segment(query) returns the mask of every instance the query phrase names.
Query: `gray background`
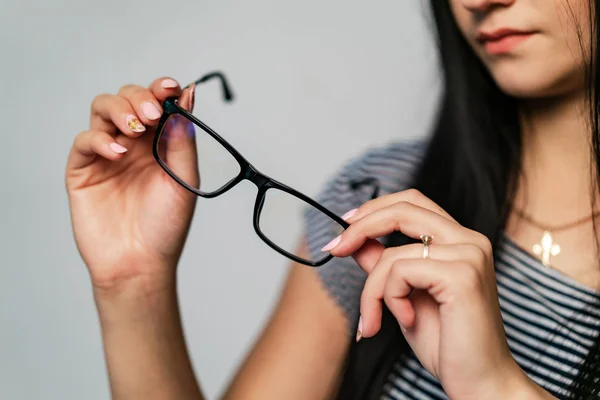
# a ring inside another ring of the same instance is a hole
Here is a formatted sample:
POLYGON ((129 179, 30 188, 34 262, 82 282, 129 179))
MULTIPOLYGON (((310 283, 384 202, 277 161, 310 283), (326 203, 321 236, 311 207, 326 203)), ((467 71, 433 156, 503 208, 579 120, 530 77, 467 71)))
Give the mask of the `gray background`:
MULTIPOLYGON (((105 399, 109 397, 99 329, 87 272, 72 241, 63 176, 66 156, 74 136, 87 126, 91 98, 102 92, 114 92, 124 83, 146 84, 158 76, 171 75, 185 83, 212 69, 226 71, 239 100, 229 107, 220 103, 215 92, 199 96, 197 105, 220 131, 261 170, 313 196, 341 163, 369 147, 395 139, 416 137, 428 132, 439 89, 437 66, 424 2, 383 0, 356 2, 338 0, 270 1, 213 0, 165 2, 152 0, 120 2, 41 1, 33 2, 14 1, 0 6, 1 93, 0 222, 0 399, 105 399)), ((217 397, 262 327, 276 298, 288 262, 257 239, 250 222, 255 188, 245 183, 218 200, 200 201, 179 273, 181 302, 186 333, 197 374, 209 399, 217 397)))

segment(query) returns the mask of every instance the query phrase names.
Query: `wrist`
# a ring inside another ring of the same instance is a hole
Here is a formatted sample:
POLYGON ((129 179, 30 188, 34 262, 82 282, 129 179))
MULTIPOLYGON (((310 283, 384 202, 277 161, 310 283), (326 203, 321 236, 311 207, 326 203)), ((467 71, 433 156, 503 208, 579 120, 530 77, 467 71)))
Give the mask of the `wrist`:
POLYGON ((530 378, 515 362, 514 372, 500 382, 499 382, 497 394, 496 398, 499 400, 501 399, 528 400, 556 400, 555 397, 545 390, 530 378))
POLYGON ((553 396, 532 380, 528 376, 520 367, 511 356, 510 362, 505 363, 503 367, 488 375, 488 378, 482 379, 478 379, 476 385, 471 386, 471 390, 464 391, 460 398, 462 400, 482 399, 495 400, 503 400, 507 399, 516 400, 557 400, 553 396))
POLYGON ((111 301, 124 298, 152 295, 173 289, 176 281, 176 263, 124 262, 120 265, 126 265, 126 269, 118 266, 101 266, 92 268, 90 266, 91 278, 94 296, 97 301, 111 301))
POLYGON ((113 280, 109 283, 105 281, 101 283, 93 282, 93 293, 102 328, 106 329, 117 326, 125 326, 138 323, 145 324, 147 320, 153 320, 153 314, 162 309, 172 310, 177 308, 176 273, 147 274, 141 274, 125 279, 113 280))
POLYGON ((531 379, 523 372, 523 377, 520 383, 516 385, 513 389, 512 393, 508 393, 509 398, 517 400, 556 400, 556 398, 544 389, 531 379))

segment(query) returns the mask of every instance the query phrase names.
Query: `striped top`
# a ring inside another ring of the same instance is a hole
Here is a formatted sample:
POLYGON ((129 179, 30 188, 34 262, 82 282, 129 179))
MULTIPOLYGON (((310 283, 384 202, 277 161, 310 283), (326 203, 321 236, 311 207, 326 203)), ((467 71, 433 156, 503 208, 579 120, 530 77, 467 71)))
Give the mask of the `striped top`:
MULTIPOLYGON (((497 246, 495 259, 500 305, 509 347, 515 359, 528 376, 558 398, 567 398, 569 387, 600 328, 600 310, 593 305, 600 300, 600 294, 556 270, 544 267, 538 260, 505 236, 497 246)), ((328 182, 317 199, 326 207, 340 216, 368 200, 347 189, 350 181, 375 176, 381 184, 380 196, 409 188, 412 176, 426 149, 426 141, 408 143, 394 143, 372 149, 344 166, 335 177, 328 182)), ((348 319, 350 335, 354 336, 358 320, 360 296, 366 275, 351 257, 333 259, 317 270, 329 293, 344 311, 348 319)), ((423 368, 414 354, 409 353, 398 358, 382 392, 382 399, 447 399, 441 384, 423 368)), ((309 251, 316 256, 326 240, 323 227, 307 215, 306 228, 309 251)))

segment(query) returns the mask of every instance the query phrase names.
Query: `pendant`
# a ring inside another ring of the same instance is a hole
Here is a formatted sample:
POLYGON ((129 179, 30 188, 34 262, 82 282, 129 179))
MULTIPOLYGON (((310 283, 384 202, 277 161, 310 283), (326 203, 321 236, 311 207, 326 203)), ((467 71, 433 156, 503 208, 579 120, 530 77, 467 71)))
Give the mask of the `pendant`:
POLYGON ((546 267, 550 267, 551 257, 558 255, 561 251, 560 245, 556 244, 552 235, 550 231, 544 231, 540 244, 535 244, 532 249, 534 254, 541 257, 542 264, 546 267))

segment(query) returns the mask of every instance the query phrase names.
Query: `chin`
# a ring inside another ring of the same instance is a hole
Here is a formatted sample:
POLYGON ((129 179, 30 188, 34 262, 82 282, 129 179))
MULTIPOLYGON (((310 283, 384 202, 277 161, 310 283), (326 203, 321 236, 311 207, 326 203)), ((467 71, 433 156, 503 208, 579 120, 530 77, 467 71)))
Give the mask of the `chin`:
POLYGON ((528 65, 527 64, 508 61, 507 62, 491 66, 490 71, 495 81, 501 90, 512 97, 527 99, 537 99, 567 95, 576 91, 584 86, 584 71, 580 70, 576 70, 562 69, 558 66, 548 63, 544 65, 528 65))

